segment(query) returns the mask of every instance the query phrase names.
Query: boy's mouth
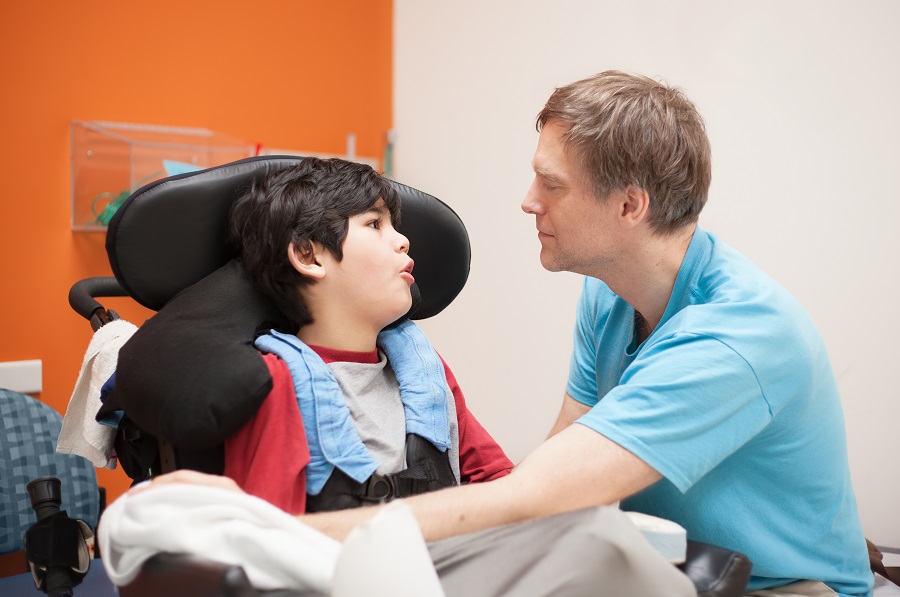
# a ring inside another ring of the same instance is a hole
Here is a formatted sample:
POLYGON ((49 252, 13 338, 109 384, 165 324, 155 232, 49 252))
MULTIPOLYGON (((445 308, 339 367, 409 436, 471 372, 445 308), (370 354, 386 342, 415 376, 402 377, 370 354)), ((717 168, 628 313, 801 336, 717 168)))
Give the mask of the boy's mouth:
POLYGON ((411 258, 407 265, 401 272, 400 276, 409 283, 412 284, 415 280, 412 274, 413 269, 414 265, 414 262, 411 258))

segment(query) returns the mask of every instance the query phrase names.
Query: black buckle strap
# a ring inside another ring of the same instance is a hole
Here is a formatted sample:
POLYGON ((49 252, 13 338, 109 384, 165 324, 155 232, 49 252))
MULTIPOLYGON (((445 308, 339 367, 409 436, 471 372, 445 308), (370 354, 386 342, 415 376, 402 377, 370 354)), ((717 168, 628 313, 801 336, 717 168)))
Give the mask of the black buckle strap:
POLYGON ((432 461, 423 461, 399 472, 383 475, 375 473, 361 486, 360 499, 371 502, 384 502, 399 498, 407 497, 427 491, 431 482, 439 479, 432 461))
POLYGON ((397 490, 393 475, 381 475, 377 473, 373 473, 371 477, 363 484, 360 494, 360 498, 366 501, 375 502, 380 502, 389 501, 395 497, 397 490))
POLYGON ((387 502, 395 499, 408 497, 454 485, 456 480, 450 464, 448 451, 442 452, 427 440, 414 434, 407 434, 407 455, 408 469, 384 475, 374 472, 369 479, 362 482, 356 482, 339 469, 335 468, 319 494, 307 496, 306 512, 331 511, 357 507, 364 505, 387 502))
POLYGON ((394 483, 397 490, 394 497, 407 497, 424 493, 433 489, 432 485, 440 480, 437 470, 433 462, 429 460, 424 460, 411 465, 406 469, 394 474, 394 483))

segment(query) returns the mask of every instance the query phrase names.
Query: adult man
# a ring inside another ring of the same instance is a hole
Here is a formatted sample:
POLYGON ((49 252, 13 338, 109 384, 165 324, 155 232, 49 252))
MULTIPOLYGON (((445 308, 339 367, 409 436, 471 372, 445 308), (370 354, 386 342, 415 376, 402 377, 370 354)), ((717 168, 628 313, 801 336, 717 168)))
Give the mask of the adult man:
MULTIPOLYGON (((536 218, 542 266, 551 271, 571 271, 587 276, 579 305, 570 375, 562 407, 550 437, 508 476, 486 484, 457 487, 409 500, 428 540, 622 500, 622 506, 680 522, 692 538, 747 553, 755 566, 748 590, 767 595, 868 595, 873 586, 849 475, 840 401, 824 345, 808 317, 790 295, 743 257, 696 225, 711 179, 710 150, 702 119, 684 94, 645 77, 607 71, 556 90, 538 117, 539 142, 533 161, 535 179, 521 207, 536 218)), ((303 520, 339 538, 372 513, 370 508, 307 517, 303 520)))
MULTIPOLYGON (((534 161, 536 177, 522 208, 536 216, 544 268, 585 273, 567 392, 555 432, 576 420, 631 453, 622 457, 628 471, 645 471, 639 482, 653 477, 646 466, 665 478, 624 499, 623 506, 681 522, 694 539, 732 547, 749 555, 755 566, 749 589, 776 587, 800 579, 822 581, 841 594, 867 594, 872 586, 850 481, 839 397, 823 343, 811 322, 790 295, 741 256, 696 225, 710 182, 710 151, 703 124, 693 105, 681 93, 646 78, 609 71, 555 91, 537 120, 542 135, 534 161)), ((803 583, 814 594, 832 594, 827 587, 803 583)))

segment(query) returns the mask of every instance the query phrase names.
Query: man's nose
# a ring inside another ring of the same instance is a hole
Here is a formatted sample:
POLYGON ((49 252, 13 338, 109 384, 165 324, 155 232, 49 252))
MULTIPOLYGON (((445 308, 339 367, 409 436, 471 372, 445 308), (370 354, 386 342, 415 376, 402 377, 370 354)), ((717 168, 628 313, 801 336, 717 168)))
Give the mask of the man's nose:
POLYGON ((526 194, 521 204, 521 209, 526 213, 535 215, 541 212, 542 207, 537 197, 536 187, 537 181, 535 180, 531 185, 526 194))

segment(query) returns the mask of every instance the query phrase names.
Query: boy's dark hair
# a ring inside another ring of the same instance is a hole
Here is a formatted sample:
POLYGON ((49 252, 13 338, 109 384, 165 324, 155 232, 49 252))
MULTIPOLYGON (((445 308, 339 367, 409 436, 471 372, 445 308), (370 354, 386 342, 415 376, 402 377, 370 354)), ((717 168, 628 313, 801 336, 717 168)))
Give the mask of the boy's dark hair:
POLYGON ((399 226, 400 200, 390 181, 379 175, 369 166, 337 159, 304 158, 298 165, 271 172, 253 182, 250 188, 237 199, 231 208, 229 228, 230 240, 245 268, 259 290, 272 299, 290 321, 299 328, 312 322, 312 317, 299 291, 301 286, 311 283, 310 279, 295 270, 288 259, 288 247, 292 242, 300 253, 311 249, 311 242, 320 242, 339 262, 343 255, 342 246, 348 231, 348 218, 367 211, 381 198, 384 202, 394 225, 399 226))

